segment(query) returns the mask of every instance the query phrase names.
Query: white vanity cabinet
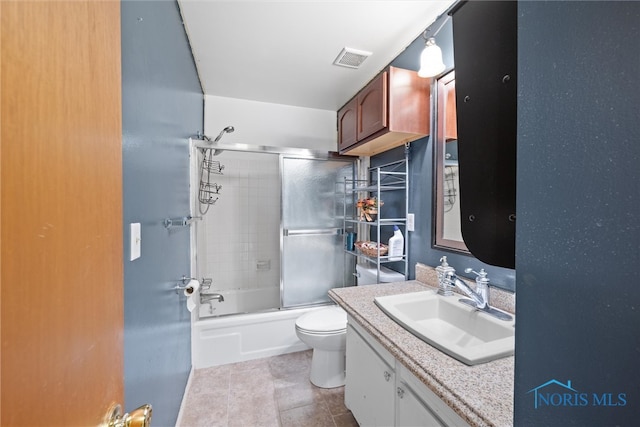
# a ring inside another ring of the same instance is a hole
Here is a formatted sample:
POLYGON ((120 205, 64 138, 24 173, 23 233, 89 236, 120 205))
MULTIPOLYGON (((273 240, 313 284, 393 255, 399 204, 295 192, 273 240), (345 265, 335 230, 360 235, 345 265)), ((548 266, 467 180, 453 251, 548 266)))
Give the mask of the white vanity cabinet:
POLYGON ((347 328, 346 367, 347 382, 345 389, 345 404, 352 412, 361 426, 394 426, 394 401, 393 396, 395 389, 395 360, 389 353, 376 343, 368 342, 349 322, 347 328))
POLYGON ((360 326, 349 317, 347 330, 345 403, 361 426, 421 426, 430 427, 453 426, 469 427, 467 423, 460 417, 399 362, 360 326))
POLYGON ((398 369, 396 395, 396 426, 441 426, 470 427, 467 423, 448 406, 433 392, 404 367, 397 362, 398 369))

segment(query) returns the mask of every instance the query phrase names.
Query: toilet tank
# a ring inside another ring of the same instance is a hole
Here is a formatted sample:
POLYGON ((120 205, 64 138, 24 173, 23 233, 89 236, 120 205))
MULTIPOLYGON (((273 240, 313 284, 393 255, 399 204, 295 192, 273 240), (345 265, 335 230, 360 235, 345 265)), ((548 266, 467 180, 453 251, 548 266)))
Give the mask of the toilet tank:
POLYGON ((380 269, 380 282, 377 278, 377 270, 376 266, 371 267, 360 265, 356 265, 357 279, 357 285, 360 286, 380 283, 384 283, 405 281, 405 276, 402 274, 381 266, 380 269))

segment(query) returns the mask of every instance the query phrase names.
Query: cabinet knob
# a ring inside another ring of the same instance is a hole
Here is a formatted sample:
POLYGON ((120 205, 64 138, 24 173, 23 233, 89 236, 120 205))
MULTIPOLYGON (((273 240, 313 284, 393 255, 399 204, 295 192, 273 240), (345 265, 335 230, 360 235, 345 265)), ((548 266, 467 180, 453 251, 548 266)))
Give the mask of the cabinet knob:
POLYGON ((404 394, 404 390, 402 388, 398 387, 397 389, 397 393, 398 397, 402 399, 404 394))
POLYGON ((384 378, 388 383, 389 379, 390 381, 391 375, 388 371, 384 371, 384 378))

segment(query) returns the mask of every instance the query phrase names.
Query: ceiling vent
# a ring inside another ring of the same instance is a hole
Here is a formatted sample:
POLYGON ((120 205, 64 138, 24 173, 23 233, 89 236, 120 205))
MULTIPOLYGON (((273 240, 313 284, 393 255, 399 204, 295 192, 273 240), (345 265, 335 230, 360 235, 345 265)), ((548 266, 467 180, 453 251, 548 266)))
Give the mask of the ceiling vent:
POLYGON ((358 68, 363 63, 366 58, 372 54, 371 52, 363 51, 345 47, 340 53, 332 64, 336 65, 351 68, 358 68))

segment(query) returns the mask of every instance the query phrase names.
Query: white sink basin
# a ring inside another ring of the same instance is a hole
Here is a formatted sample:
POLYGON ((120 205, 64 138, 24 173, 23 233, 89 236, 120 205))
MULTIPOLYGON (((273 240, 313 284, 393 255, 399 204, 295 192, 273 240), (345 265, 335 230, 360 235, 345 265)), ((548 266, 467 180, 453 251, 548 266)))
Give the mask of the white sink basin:
POLYGON ((424 341, 462 362, 469 365, 474 365, 513 355, 514 351, 515 320, 508 321, 500 320, 460 302, 458 296, 445 297, 437 294, 436 291, 423 291, 375 298, 375 303, 389 316, 403 327, 424 341))

